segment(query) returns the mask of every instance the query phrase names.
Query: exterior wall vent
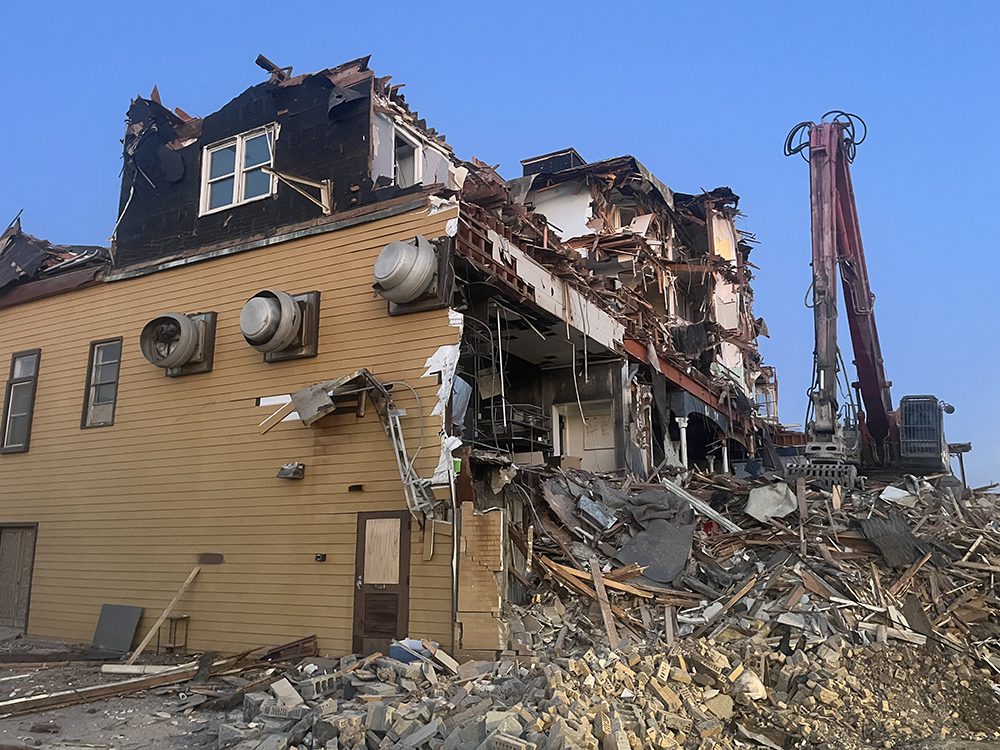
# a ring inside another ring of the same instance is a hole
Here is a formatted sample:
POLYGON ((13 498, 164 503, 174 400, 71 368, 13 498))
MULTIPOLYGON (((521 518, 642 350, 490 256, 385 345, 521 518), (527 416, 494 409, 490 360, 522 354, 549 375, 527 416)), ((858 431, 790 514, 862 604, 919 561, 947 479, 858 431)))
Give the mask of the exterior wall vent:
POLYGON ((264 353, 264 360, 269 362, 306 357, 316 356, 318 352, 319 292, 315 291, 292 295, 280 290, 268 289, 256 294, 245 303, 240 314, 240 329, 247 343, 255 349, 264 353))
POLYGON ((413 240, 395 241, 382 248, 375 262, 373 273, 375 281, 373 288, 377 294, 387 301, 389 314, 396 315, 446 307, 450 304, 453 284, 453 273, 451 267, 451 238, 443 237, 432 241, 418 234, 413 240))
POLYGON ((193 314, 167 313, 150 320, 143 328, 140 334, 140 349, 144 357, 152 364, 165 370, 165 374, 170 377, 210 372, 213 366, 217 316, 215 312, 193 314))
POLYGON ((408 241, 396 241, 389 244, 382 249, 375 263, 374 269, 375 283, 374 288, 378 294, 389 301, 399 304, 411 302, 429 291, 435 279, 437 267, 437 257, 434 246, 424 237, 419 235, 408 241))

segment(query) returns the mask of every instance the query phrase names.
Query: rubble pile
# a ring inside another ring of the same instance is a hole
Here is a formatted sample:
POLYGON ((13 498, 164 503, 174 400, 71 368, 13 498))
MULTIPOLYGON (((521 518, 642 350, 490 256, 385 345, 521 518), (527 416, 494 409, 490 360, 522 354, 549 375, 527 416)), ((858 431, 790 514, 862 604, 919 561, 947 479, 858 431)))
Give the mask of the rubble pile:
POLYGON ((501 657, 498 661, 455 664, 443 652, 423 653, 408 662, 375 654, 367 659, 307 660, 260 692, 251 692, 218 732, 219 748, 277 750, 287 748, 417 748, 523 750, 758 747, 783 748, 802 746, 834 748, 903 747, 910 741, 929 738, 996 739, 997 703, 987 679, 966 656, 925 653, 909 645, 874 644, 856 648, 837 635, 811 647, 773 649, 761 635, 747 640, 724 643, 688 638, 663 651, 633 646, 617 651, 599 645, 564 657, 501 657))
MULTIPOLYGON (((511 526, 515 544, 533 536, 531 570, 524 576, 537 587, 531 596, 554 587, 599 604, 603 587, 614 621, 613 633, 604 633, 602 643, 617 635, 633 643, 668 646, 675 638, 692 635, 726 640, 761 635, 773 643, 790 639, 812 644, 838 634, 857 646, 889 640, 917 645, 932 643, 948 652, 963 654, 1000 676, 1000 606, 993 586, 1000 567, 1000 496, 954 486, 953 477, 906 478, 896 486, 871 482, 866 490, 827 489, 800 479, 794 485, 777 478, 742 480, 726 475, 688 474, 685 488, 669 479, 658 485, 625 482, 620 487, 587 472, 570 471, 537 480, 532 511, 540 530, 511 526)), ((556 633, 532 634, 516 616, 509 618, 511 648, 520 652, 559 646, 580 619, 528 606, 532 618, 549 621, 556 633)))
POLYGON ((269 685, 244 696, 243 704, 219 730, 219 748, 480 748, 554 750, 565 748, 828 748, 915 747, 923 740, 1000 738, 1000 618, 993 580, 1000 569, 997 495, 964 489, 945 477, 914 478, 852 490, 766 476, 750 480, 692 472, 656 483, 621 480, 577 470, 512 472, 507 468, 493 487, 526 503, 508 524, 512 569, 520 588, 508 590, 504 615, 509 647, 494 660, 459 663, 429 641, 393 643, 390 655, 306 660, 269 685))

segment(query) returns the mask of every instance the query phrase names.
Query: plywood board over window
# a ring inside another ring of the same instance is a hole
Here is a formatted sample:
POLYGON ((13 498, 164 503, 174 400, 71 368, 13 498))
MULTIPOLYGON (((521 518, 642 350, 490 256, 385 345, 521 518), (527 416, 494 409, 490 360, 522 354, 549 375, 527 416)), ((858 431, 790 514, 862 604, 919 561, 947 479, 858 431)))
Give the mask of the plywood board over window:
POLYGON ((386 652, 392 640, 406 637, 409 623, 410 514, 404 511, 358 513, 354 608, 353 650, 358 653, 386 652))

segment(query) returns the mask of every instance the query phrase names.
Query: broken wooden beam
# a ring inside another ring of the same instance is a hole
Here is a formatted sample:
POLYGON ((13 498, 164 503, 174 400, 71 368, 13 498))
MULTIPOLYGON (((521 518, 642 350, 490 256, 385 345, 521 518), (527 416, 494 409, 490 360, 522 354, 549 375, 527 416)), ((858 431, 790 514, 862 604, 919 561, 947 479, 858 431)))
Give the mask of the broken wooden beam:
POLYGON ((192 582, 200 572, 200 567, 196 566, 191 572, 173 598, 167 605, 136 649, 125 663, 129 665, 133 664, 142 653, 159 630, 160 627, 172 611, 184 593, 192 582))
POLYGON ((610 604, 607 595, 599 563, 596 557, 590 557, 590 566, 595 590, 603 621, 609 640, 610 647, 615 651, 621 646, 610 604))

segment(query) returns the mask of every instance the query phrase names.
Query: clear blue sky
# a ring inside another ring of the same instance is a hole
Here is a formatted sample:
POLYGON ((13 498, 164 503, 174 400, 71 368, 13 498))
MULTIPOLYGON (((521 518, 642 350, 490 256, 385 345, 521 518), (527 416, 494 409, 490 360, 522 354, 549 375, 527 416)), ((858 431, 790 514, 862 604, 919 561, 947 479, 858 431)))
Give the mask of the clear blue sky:
POLYGON ((304 73, 372 52, 372 68, 406 84, 407 99, 466 157, 477 156, 511 177, 519 174, 519 159, 571 145, 590 161, 630 152, 673 188, 687 193, 727 184, 743 197, 744 228, 758 234, 756 312, 767 319, 772 337, 761 344, 767 360, 779 368, 782 420, 801 423, 811 366, 812 320, 802 301, 809 283, 808 173, 804 162, 782 157, 782 140, 792 124, 835 108, 859 112, 871 129, 854 165, 854 178, 883 348, 895 400, 909 393, 938 395, 958 407, 946 423, 950 441, 973 440, 969 479, 979 484, 1000 479, 1000 405, 998 340, 994 182, 1000 170, 1000 141, 997 137, 1000 2, 832 2, 827 5, 768 2, 633 2, 213 3, 186 6, 38 1, 5 6, 0 85, 0 224, 23 208, 25 230, 62 243, 105 243, 115 222, 123 120, 130 98, 158 85, 165 104, 205 116, 266 75, 252 63, 258 52, 304 73))

